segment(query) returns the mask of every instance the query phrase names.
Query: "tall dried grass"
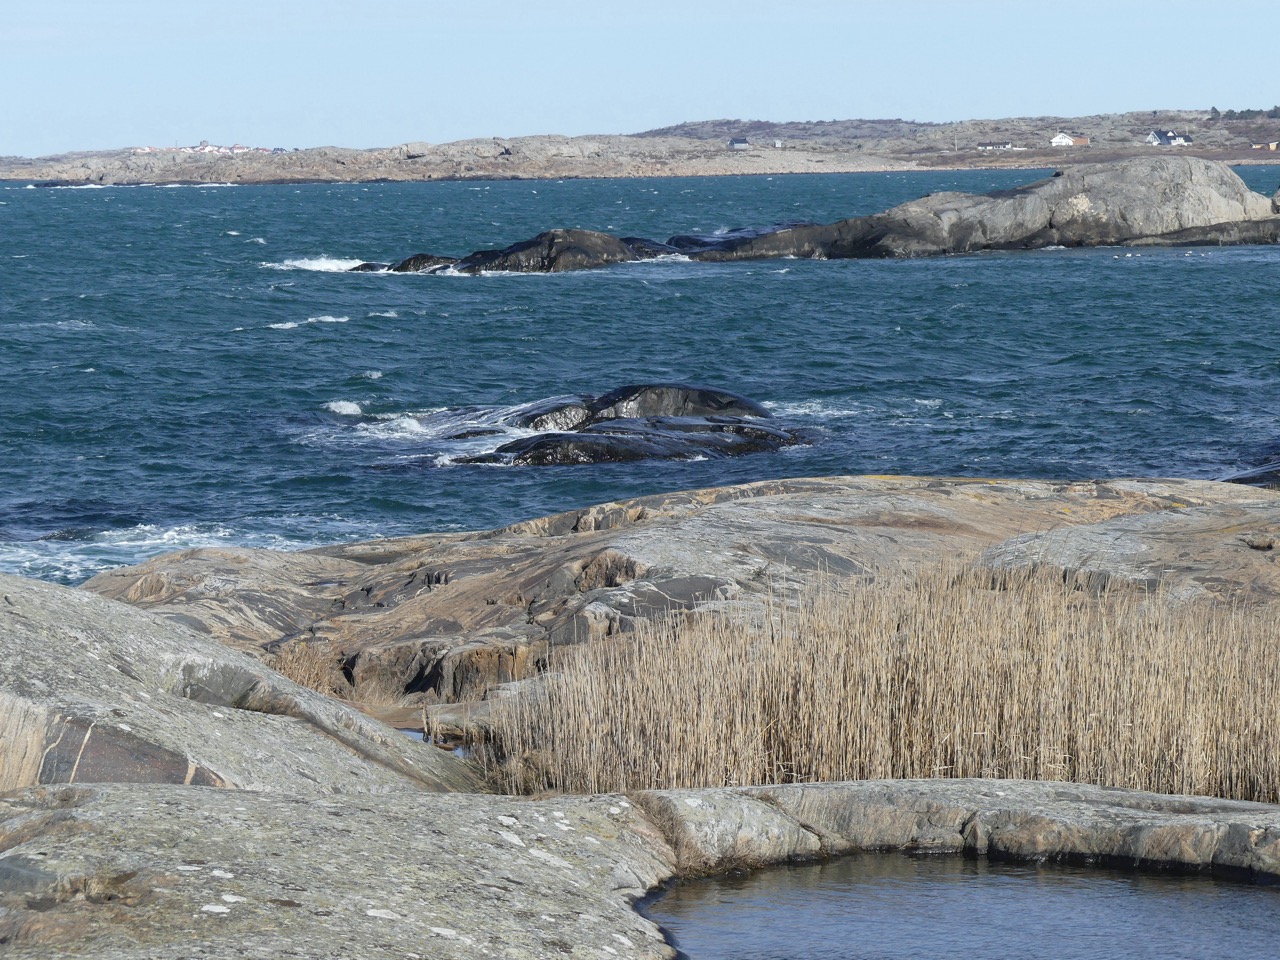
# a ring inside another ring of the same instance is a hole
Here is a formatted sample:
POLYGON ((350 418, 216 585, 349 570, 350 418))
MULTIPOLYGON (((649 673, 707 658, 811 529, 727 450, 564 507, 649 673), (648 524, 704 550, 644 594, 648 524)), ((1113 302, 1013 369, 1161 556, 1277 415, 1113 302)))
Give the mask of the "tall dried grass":
POLYGON ((970 777, 1053 779, 1274 802, 1280 798, 1280 646, 1267 615, 1218 606, 1177 604, 1131 591, 1089 592, 1054 576, 953 567, 927 570, 912 579, 893 577, 774 602, 763 621, 727 614, 654 622, 619 640, 562 650, 552 677, 531 696, 496 707, 486 760, 495 779, 511 793, 545 789, 573 792, 873 778, 970 777))
POLYGON ((343 672, 343 658, 339 647, 328 642, 304 641, 286 645, 267 663, 272 669, 295 682, 329 696, 346 699, 352 697, 353 689, 343 672))

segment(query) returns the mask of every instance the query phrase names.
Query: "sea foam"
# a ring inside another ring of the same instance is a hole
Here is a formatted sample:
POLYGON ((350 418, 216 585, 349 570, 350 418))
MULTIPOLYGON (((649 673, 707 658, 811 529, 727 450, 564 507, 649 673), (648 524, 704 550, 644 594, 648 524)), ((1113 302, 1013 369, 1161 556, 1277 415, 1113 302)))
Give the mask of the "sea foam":
POLYGON ((341 400, 327 402, 323 408, 335 414, 346 416, 360 416, 363 412, 359 403, 353 401, 341 400))
POLYGON ((268 324, 268 328, 282 330, 291 330, 303 325, 318 323, 344 323, 349 322, 350 317, 337 317, 325 315, 323 316, 311 317, 306 320, 301 322, 295 321, 287 321, 278 323, 268 324))
POLYGON ((286 270, 301 270, 321 272, 345 272, 365 261, 357 259, 347 259, 326 257, 288 259, 280 263, 270 262, 264 262, 260 265, 265 269, 286 270))

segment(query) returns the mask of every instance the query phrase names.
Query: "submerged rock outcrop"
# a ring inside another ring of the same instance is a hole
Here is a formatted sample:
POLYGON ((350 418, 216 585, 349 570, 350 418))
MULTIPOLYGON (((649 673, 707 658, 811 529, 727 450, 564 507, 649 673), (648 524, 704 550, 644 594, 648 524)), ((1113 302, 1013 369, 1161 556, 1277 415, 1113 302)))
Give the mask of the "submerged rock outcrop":
POLYGON ((1274 243, 1280 240, 1280 216, 1275 201, 1250 190, 1227 164, 1185 156, 1159 156, 1069 167, 1044 180, 1023 187, 980 195, 951 192, 933 194, 873 215, 842 220, 832 224, 790 223, 768 228, 745 228, 714 236, 679 235, 662 242, 575 230, 552 230, 499 251, 477 251, 455 265, 462 272, 490 271, 547 272, 592 268, 676 253, 701 261, 794 257, 823 259, 920 257, 991 250, 1036 249, 1054 246, 1159 245, 1274 243))
POLYGON ((254 659, 174 619, 161 618, 87 593, 0 574, 0 729, 5 730, 0 755, 0 792, 36 785, 105 782, 164 783, 264 790, 284 789, 293 794, 364 793, 412 786, 428 790, 477 789, 480 781, 473 771, 453 757, 409 741, 343 704, 284 678, 254 659))
POLYGON ((681 384, 641 384, 621 387, 602 396, 556 398, 513 411, 504 420, 512 425, 550 431, 504 443, 490 453, 459 457, 455 462, 524 465, 558 465, 631 461, 647 459, 689 459, 697 457, 725 457, 777 449, 811 440, 807 433, 771 423, 772 414, 761 405, 730 392, 681 384))

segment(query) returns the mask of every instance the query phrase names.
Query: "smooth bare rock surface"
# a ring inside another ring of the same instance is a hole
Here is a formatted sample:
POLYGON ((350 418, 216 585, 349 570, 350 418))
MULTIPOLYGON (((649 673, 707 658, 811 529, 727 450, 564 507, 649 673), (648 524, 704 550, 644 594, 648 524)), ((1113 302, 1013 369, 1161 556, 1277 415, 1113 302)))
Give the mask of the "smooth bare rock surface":
MULTIPOLYGON (((899 570, 991 549, 1032 550, 1025 538, 1100 530, 1091 543, 1091 562, 1103 569, 1133 564, 1125 539, 1116 540, 1105 524, 1127 516, 1170 525, 1170 536, 1150 538, 1142 560, 1171 591, 1211 591, 1265 602, 1280 590, 1273 554, 1242 544, 1236 525, 1259 524, 1280 506, 1277 492, 1211 481, 1131 480, 1070 483, 894 477, 846 477, 775 481, 654 496, 593 507, 474 534, 398 538, 297 553, 218 549, 192 550, 96 576, 85 588, 173 618, 231 646, 257 651, 317 640, 335 645, 348 665, 357 701, 365 689, 398 692, 405 704, 479 700, 492 688, 540 670, 551 645, 587 642, 628 630, 636 620, 673 612, 731 607, 761 609, 768 594, 835 579, 899 570)), ((1064 556, 1063 566, 1077 570, 1079 562, 1064 556)))
POLYGON ((0 950, 6 957, 169 958, 212 957, 381 958, 657 958, 674 956, 656 927, 631 909, 631 902, 671 875, 671 859, 662 839, 622 797, 564 798, 537 804, 509 798, 400 792, 381 796, 312 798, 188 787, 105 785, 36 789, 0 797, 0 950))
POLYGON ((1269 499, 1262 501, 1189 507, 1175 511, 1118 517, 1095 524, 1025 534, 986 549, 981 560, 990 566, 1015 568, 1037 566, 1064 570, 1092 583, 1125 582, 1167 590, 1172 597, 1182 599, 1209 597, 1221 601, 1269 602, 1280 599, 1280 579, 1277 575, 1280 537, 1280 501, 1269 499))
POLYGON ((413 741, 343 705, 277 675, 255 659, 168 620, 92 594, 0 574, 0 728, 5 731, 0 757, 0 791, 41 784, 108 782, 172 783, 287 791, 296 795, 379 792, 411 785, 423 790, 478 789, 478 778, 467 765, 437 749, 413 741))
POLYGON ((193 957, 530 958, 671 958, 658 928, 631 909, 635 900, 668 879, 864 850, 900 850, 1181 869, 1258 878, 1280 878, 1280 807, 1059 783, 983 780, 858 782, 521 800, 491 796, 410 792, 317 798, 167 785, 110 784, 35 788, 0 795, 0 944, 6 957, 179 958, 193 957))
POLYGON ((1174 796, 1067 783, 1002 780, 917 780, 806 784, 717 790, 662 791, 638 794, 633 799, 662 824, 683 871, 717 872, 736 867, 778 862, 794 857, 797 849, 819 849, 824 856, 867 850, 895 850, 1005 856, 1013 859, 1106 862, 1122 866, 1179 866, 1265 877, 1280 876, 1280 806, 1200 797, 1174 796), (808 842, 799 838, 797 830, 810 834, 808 842))

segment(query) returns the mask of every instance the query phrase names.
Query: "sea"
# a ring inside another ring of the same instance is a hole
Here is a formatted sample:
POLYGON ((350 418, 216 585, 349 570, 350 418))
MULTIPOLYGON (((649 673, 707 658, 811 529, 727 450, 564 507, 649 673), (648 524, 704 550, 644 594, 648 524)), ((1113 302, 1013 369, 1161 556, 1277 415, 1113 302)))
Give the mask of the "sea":
MULTIPOLYGON (((704 264, 676 257, 568 274, 460 276, 346 272, 356 263, 502 247, 556 226, 654 238, 868 214, 940 189, 983 192, 1042 179, 1044 170, 540 181, 60 188, 0 184, 0 570, 67 584, 168 551, 200 546, 300 548, 398 535, 483 529, 608 500, 769 478, 873 473, 1059 479, 1226 476, 1272 458, 1280 447, 1280 247, 1169 249, 1052 249, 899 261, 777 260, 704 264), (508 466, 457 462, 521 434, 514 427, 453 441, 459 424, 500 422, 505 407, 644 382, 682 382, 730 390, 762 403, 785 425, 811 431, 812 443, 742 457, 566 466, 508 466)), ((1270 196, 1280 184, 1280 166, 1239 167, 1248 185, 1270 196)))

